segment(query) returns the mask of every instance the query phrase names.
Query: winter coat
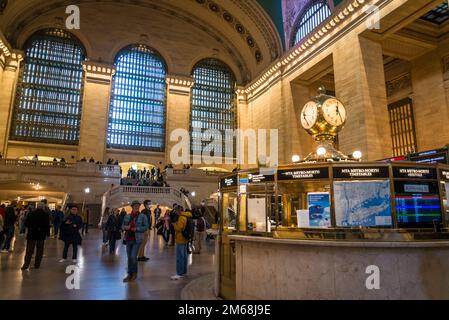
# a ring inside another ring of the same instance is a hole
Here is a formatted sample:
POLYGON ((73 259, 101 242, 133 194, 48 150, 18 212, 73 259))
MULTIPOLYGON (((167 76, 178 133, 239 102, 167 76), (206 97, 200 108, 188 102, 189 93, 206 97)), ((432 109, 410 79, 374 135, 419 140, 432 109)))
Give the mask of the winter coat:
POLYGON ((82 227, 82 220, 80 216, 79 215, 69 214, 64 220, 61 226, 60 240, 78 245, 81 245, 82 241, 82 239, 79 231, 82 227), (71 222, 72 223, 67 223, 67 222, 71 222))
POLYGON ((189 212, 182 212, 179 217, 177 222, 173 224, 175 231, 175 240, 176 244, 187 244, 188 242, 183 235, 182 232, 185 228, 187 225, 187 220, 188 218, 192 218, 192 214, 189 212))
POLYGON ((117 240, 121 238, 121 229, 120 216, 118 216, 111 214, 113 215, 110 215, 106 224, 106 227, 108 235, 108 239, 113 239, 117 240))
POLYGON ((63 212, 59 210, 55 210, 54 213, 53 219, 53 223, 54 225, 58 225, 62 223, 64 219, 64 214, 63 212))
POLYGON ((29 213, 25 221, 25 225, 28 229, 27 240, 45 240, 50 234, 50 222, 49 215, 42 209, 37 209, 34 211, 29 213))
POLYGON ((4 227, 13 227, 17 219, 17 217, 15 213, 15 208, 12 206, 7 206, 5 212, 4 227))
MULTIPOLYGON (((136 225, 135 238, 137 243, 142 242, 142 241, 144 237, 144 233, 148 230, 149 226, 148 220, 146 215, 141 213, 140 212, 137 216, 136 221, 136 225)), ((130 224, 132 218, 132 214, 127 214, 124 219, 122 228, 126 231, 124 228, 130 224)))

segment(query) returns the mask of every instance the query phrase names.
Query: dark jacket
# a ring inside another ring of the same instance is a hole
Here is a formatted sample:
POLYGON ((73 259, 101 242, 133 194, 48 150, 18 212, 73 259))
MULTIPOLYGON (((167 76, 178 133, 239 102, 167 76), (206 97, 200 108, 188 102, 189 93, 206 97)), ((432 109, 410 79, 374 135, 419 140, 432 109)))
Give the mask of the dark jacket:
POLYGON ((12 206, 7 206, 5 212, 4 226, 7 227, 13 227, 17 219, 17 217, 15 213, 15 208, 12 206))
POLYGON ((151 228, 152 224, 152 214, 150 209, 146 209, 146 207, 141 213, 146 215, 148 222, 149 229, 151 228))
POLYGON ((60 240, 61 240, 65 242, 69 242, 77 245, 81 245, 82 241, 82 239, 79 230, 81 229, 82 225, 82 218, 78 215, 69 214, 64 220, 61 226, 60 240), (71 222, 69 223, 66 222, 71 222))
POLYGON ((54 212, 53 219, 53 223, 54 225, 58 225, 62 223, 64 219, 64 214, 63 212, 59 210, 55 210, 54 212))
POLYGON ((44 210, 40 209, 36 209, 36 210, 29 213, 25 222, 25 225, 28 229, 27 240, 45 240, 47 236, 50 236, 50 220, 48 214, 44 210))
POLYGON ((111 214, 108 219, 106 225, 107 232, 108 234, 108 239, 113 239, 117 240, 121 238, 121 223, 120 216, 118 215, 111 214))

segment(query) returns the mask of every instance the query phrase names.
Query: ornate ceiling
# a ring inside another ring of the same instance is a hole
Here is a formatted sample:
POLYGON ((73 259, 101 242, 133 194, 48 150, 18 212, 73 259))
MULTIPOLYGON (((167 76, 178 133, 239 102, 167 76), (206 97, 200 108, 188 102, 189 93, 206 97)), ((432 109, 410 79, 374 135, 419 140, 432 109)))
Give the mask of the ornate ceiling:
POLYGON ((90 59, 102 60, 107 63, 113 62, 113 53, 119 49, 115 47, 131 42, 138 42, 143 39, 158 50, 172 65, 170 72, 186 74, 190 66, 196 62, 188 60, 215 56, 230 64, 241 84, 248 82, 267 67, 283 53, 282 41, 278 28, 263 7, 255 0, 79 0, 16 0, 12 1, 0 0, 0 29, 14 48, 22 48, 27 38, 38 29, 46 27, 64 27, 64 22, 68 15, 64 12, 67 6, 75 4, 80 8, 81 30, 70 30, 85 44, 90 59))

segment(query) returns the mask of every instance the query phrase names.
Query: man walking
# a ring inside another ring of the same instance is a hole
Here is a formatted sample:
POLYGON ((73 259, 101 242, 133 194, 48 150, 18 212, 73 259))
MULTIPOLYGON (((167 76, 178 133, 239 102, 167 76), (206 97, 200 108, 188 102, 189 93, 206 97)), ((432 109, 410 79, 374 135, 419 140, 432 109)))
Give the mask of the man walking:
POLYGON ((127 251, 128 265, 128 275, 123 280, 123 282, 129 282, 133 281, 137 279, 138 264, 137 261, 138 251, 141 244, 143 240, 144 234, 148 231, 149 225, 148 220, 145 214, 141 214, 139 211, 141 204, 139 201, 133 201, 131 205, 132 209, 131 214, 125 216, 122 227, 125 232, 126 247, 127 251))
POLYGON ((175 232, 176 252, 176 274, 170 278, 173 280, 179 280, 183 278, 187 273, 188 257, 187 248, 189 240, 184 236, 183 232, 188 226, 188 219, 192 218, 191 212, 184 212, 182 207, 178 206, 179 210, 181 211, 177 222, 173 224, 175 232))
POLYGON ((5 212, 4 227, 5 237, 5 241, 1 252, 4 253, 12 252, 11 243, 14 237, 15 225, 17 217, 15 213, 17 202, 13 201, 10 205, 6 207, 5 212))
POLYGON ((61 209, 61 206, 57 206, 53 216, 53 221, 54 237, 57 238, 58 236, 61 225, 64 219, 64 214, 61 209))
POLYGON ((159 203, 155 209, 154 208, 155 224, 159 221, 161 214, 161 209, 159 203))
POLYGON ((200 254, 201 252, 203 239, 204 239, 206 228, 206 221, 203 215, 200 210, 199 216, 196 221, 196 228, 194 246, 194 253, 196 254, 200 254))
POLYGON ((60 262, 66 261, 68 254, 68 250, 71 245, 73 249, 72 258, 74 263, 77 263, 77 258, 78 246, 82 244, 82 239, 80 234, 80 230, 82 226, 82 220, 78 213, 78 209, 76 205, 69 205, 70 213, 65 219, 62 225, 60 239, 64 242, 63 257, 60 262))
POLYGON ((29 213, 27 218, 25 222, 25 225, 28 230, 27 237, 26 252, 23 266, 22 266, 21 270, 28 270, 36 247, 35 263, 34 264, 35 269, 39 269, 40 267, 44 251, 44 244, 47 237, 50 236, 50 221, 49 216, 44 210, 44 203, 38 203, 36 210, 29 213))
POLYGON ((145 248, 148 241, 149 236, 152 223, 151 202, 151 200, 145 200, 144 203, 144 210, 140 213, 143 214, 147 217, 148 224, 148 228, 143 235, 143 239, 140 245, 138 254, 138 258, 137 260, 141 262, 145 262, 149 260, 149 258, 145 256, 145 248))
POLYGON ((81 234, 82 232, 82 235, 88 234, 88 230, 89 218, 90 212, 88 206, 86 206, 82 213, 82 220, 83 224, 81 234))

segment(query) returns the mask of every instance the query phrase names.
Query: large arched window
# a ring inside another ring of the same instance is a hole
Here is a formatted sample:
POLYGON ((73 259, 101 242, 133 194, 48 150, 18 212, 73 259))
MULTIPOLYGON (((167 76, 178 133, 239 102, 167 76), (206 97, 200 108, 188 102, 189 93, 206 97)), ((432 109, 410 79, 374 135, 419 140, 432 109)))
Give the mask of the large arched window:
POLYGON ((303 10, 299 17, 297 22, 294 28, 294 36, 292 40, 292 46, 294 46, 300 42, 304 38, 317 27, 327 18, 331 15, 331 11, 327 3, 327 0, 312 0, 303 10))
POLYGON ((226 149, 225 136, 225 130, 232 130, 236 129, 236 99, 235 88, 236 80, 231 70, 223 63, 215 59, 207 59, 199 62, 193 69, 194 86, 192 88, 191 117, 191 138, 192 136, 191 151, 195 154, 201 154, 206 145, 221 153, 218 155, 212 152, 212 156, 235 155, 235 142, 233 145, 234 150, 226 149), (203 132, 210 129, 220 131, 221 137, 214 137, 215 143, 205 140, 200 144, 203 132))
POLYGON ((67 32, 56 29, 48 29, 37 32, 27 42, 24 49, 25 53, 25 60, 22 68, 18 85, 10 136, 12 140, 67 144, 77 145, 79 137, 81 113, 82 83, 83 72, 82 63, 85 59, 85 51, 80 42, 67 32))
POLYGON ((116 73, 114 77, 109 116, 108 137, 108 147, 113 148, 135 150, 164 151, 165 143, 165 90, 166 66, 161 56, 152 49, 144 45, 134 45, 124 49, 117 55, 115 63, 116 73))

